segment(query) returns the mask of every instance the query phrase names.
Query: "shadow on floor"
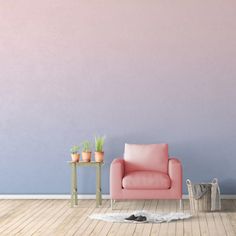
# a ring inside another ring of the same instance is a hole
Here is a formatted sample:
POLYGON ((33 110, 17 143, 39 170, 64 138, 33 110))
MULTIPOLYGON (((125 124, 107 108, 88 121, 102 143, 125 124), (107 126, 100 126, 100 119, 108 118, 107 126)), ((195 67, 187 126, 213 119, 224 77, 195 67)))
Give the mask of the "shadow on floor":
POLYGON ((222 212, 236 212, 236 201, 234 200, 223 200, 221 201, 222 207, 222 212))

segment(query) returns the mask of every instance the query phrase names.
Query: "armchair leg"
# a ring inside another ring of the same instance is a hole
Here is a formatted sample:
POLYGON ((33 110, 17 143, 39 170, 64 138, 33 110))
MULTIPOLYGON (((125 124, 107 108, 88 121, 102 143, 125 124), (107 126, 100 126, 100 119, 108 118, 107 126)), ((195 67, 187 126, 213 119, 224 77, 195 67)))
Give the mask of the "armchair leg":
POLYGON ((113 206, 115 202, 115 200, 111 199, 111 210, 113 210, 113 206))
POLYGON ((179 209, 182 210, 183 210, 183 203, 181 198, 179 201, 179 209))
POLYGON ((111 210, 113 210, 113 200, 111 198, 111 210))

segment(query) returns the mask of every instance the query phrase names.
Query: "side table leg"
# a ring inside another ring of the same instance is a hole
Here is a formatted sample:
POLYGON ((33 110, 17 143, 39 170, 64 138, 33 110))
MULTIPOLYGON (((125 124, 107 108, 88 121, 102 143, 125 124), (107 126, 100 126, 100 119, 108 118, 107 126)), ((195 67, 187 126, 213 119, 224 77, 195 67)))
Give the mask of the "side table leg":
POLYGON ((101 165, 99 162, 96 169, 96 182, 97 180, 96 187, 96 206, 102 205, 102 201, 101 188, 101 165))
POLYGON ((72 163, 71 165, 72 169, 71 176, 71 207, 73 207, 73 206, 78 204, 77 189, 77 170, 76 163, 72 163))

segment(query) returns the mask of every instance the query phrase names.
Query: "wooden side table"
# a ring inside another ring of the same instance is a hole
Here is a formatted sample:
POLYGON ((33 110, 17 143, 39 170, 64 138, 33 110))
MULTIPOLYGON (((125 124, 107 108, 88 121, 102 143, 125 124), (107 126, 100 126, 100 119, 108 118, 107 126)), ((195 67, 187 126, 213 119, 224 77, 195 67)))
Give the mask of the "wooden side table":
POLYGON ((69 163, 71 167, 71 207, 78 205, 77 186, 77 166, 85 167, 89 166, 96 167, 96 206, 102 205, 101 183, 101 166, 105 163, 103 162, 93 162, 95 161, 89 162, 74 162, 70 161, 69 163))

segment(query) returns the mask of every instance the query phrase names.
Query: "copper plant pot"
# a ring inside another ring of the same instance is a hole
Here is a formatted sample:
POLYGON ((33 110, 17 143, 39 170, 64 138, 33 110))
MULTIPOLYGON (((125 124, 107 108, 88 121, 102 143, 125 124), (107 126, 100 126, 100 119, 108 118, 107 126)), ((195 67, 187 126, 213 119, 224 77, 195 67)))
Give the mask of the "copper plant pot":
POLYGON ((71 154, 72 162, 79 162, 80 156, 81 155, 77 153, 75 154, 71 154))
POLYGON ((95 152, 95 161, 98 162, 103 162, 104 160, 104 152, 95 152))
POLYGON ((83 162, 90 162, 91 160, 91 152, 82 152, 82 158, 83 162))

